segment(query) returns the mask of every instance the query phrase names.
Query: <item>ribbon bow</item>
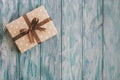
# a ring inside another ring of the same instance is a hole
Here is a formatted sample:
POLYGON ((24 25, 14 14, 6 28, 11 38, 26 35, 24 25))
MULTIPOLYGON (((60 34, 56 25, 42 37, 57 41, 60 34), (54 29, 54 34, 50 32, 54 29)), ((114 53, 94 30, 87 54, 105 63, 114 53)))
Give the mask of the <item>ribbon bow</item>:
POLYGON ((33 19, 30 24, 29 27, 30 25, 29 29, 21 29, 20 32, 21 34, 28 33, 28 36, 31 43, 35 42, 34 41, 34 34, 33 30, 35 30, 39 29, 41 31, 45 31, 45 28, 35 26, 38 24, 39 20, 38 18, 33 18, 33 19))
POLYGON ((50 21, 52 20, 49 18, 44 19, 44 20, 39 23, 38 24, 39 20, 38 18, 33 18, 31 22, 29 20, 27 16, 25 14, 23 17, 25 21, 29 28, 30 29, 27 29, 23 28, 25 29, 20 29, 20 34, 19 34, 13 38, 14 41, 27 34, 28 32, 28 36, 31 43, 35 42, 34 41, 34 37, 38 44, 39 43, 41 42, 38 36, 35 31, 36 30, 45 31, 46 28, 40 27, 41 26, 49 22, 50 21))

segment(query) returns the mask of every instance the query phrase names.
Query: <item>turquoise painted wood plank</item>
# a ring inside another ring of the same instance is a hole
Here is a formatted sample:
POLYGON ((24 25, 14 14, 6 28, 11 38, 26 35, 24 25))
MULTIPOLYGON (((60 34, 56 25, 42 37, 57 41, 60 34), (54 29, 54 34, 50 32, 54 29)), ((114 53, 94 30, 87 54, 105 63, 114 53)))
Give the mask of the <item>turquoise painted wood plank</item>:
POLYGON ((44 5, 47 10, 48 13, 52 19, 56 27, 58 32, 57 36, 54 37, 48 40, 41 44, 41 80, 61 80, 61 0, 42 0, 41 3, 41 5, 44 5))
POLYGON ((103 42, 104 46, 104 64, 103 71, 104 69, 103 75, 103 79, 106 80, 120 80, 120 0, 104 0, 104 35, 103 33, 104 37, 103 41, 104 43, 103 42))
POLYGON ((82 80, 82 0, 62 0, 62 80, 82 80))
POLYGON ((102 23, 103 25, 102 20, 102 0, 83 0, 83 80, 102 80, 102 23))
POLYGON ((19 66, 18 55, 17 53, 18 51, 8 32, 6 29, 5 25, 12 21, 13 20, 18 17, 18 9, 17 4, 18 6, 18 0, 0 0, 0 80, 18 80, 19 78, 19 66))
MULTIPOLYGON (((40 59, 40 45, 37 46, 28 51, 23 54, 21 54, 19 55, 20 59, 20 80, 40 80, 40 74, 41 76, 40 71, 40 64, 41 66, 40 59)), ((19 6, 18 4, 19 8, 19 16, 21 16, 26 13, 34 9, 39 6, 40 6, 40 0, 19 0, 19 6)))

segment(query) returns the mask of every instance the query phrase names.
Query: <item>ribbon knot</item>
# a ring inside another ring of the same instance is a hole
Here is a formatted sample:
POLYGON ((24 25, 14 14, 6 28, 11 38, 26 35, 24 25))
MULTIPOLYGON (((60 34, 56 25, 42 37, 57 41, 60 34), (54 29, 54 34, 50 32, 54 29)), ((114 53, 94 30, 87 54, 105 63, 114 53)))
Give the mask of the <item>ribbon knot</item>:
POLYGON ((39 27, 37 25, 39 21, 39 19, 37 18, 33 18, 33 20, 31 22, 29 26, 29 29, 22 29, 20 30, 20 34, 24 34, 28 33, 28 36, 31 43, 35 42, 34 41, 34 31, 32 30, 36 30, 45 31, 45 28, 39 27))
POLYGON ((31 22, 29 21, 28 17, 26 15, 23 15, 23 17, 27 25, 28 25, 29 28, 28 29, 24 28, 24 29, 20 29, 20 34, 19 34, 14 37, 13 38, 14 41, 15 41, 25 35, 28 34, 29 39, 31 43, 35 42, 34 39, 36 40, 37 43, 40 43, 41 42, 35 30, 45 31, 46 28, 40 27, 45 24, 51 21, 51 18, 46 18, 46 19, 44 19, 43 21, 39 22, 39 19, 38 18, 33 18, 31 22), (39 22, 39 23, 38 22, 39 22))

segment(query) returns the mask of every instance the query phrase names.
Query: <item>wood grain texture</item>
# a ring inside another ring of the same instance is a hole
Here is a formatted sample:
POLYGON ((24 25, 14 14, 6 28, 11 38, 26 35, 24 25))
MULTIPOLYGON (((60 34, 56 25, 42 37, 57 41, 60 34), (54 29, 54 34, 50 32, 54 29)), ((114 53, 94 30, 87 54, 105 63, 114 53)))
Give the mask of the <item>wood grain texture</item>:
POLYGON ((103 76, 103 80, 120 80, 120 0, 104 0, 104 34, 103 32, 104 37, 103 41, 104 45, 104 66, 103 71, 104 69, 103 76))
POLYGON ((41 3, 41 5, 44 5, 47 10, 48 13, 52 19, 56 27, 58 32, 57 36, 53 37, 53 38, 48 40, 45 42, 41 44, 41 80, 61 80, 61 0, 42 0, 41 3))
POLYGON ((83 80, 102 80, 102 0, 83 0, 83 80))
POLYGON ((119 70, 120 62, 120 26, 120 18, 119 20, 120 14, 120 0, 0 0, 0 80, 120 80, 120 68, 119 70), (34 9, 42 4, 47 9, 48 13, 54 22, 58 32, 57 36, 56 36, 29 50, 23 54, 20 54, 18 50, 5 27, 5 25, 26 13, 34 9))
MULTIPOLYGON (((20 60, 20 73, 19 71, 20 75, 20 80, 40 80, 40 74, 41 76, 40 71, 40 64, 41 66, 40 59, 40 53, 41 55, 40 50, 40 45, 39 45, 35 47, 30 50, 29 50, 23 54, 19 54, 20 60)), ((40 6, 40 0, 34 0, 36 1, 30 0, 19 0, 19 6, 18 4, 19 8, 19 16, 21 16, 30 11, 34 9, 39 6, 40 6)))
POLYGON ((82 0, 62 0, 62 80, 81 80, 82 78, 82 0))
POLYGON ((13 1, 7 0, 0 0, 0 80, 18 80, 19 78, 19 67, 18 54, 15 52, 19 52, 18 51, 10 36, 7 30, 6 29, 5 25, 12 21, 13 20, 18 17, 18 10, 17 3, 18 5, 18 0, 11 0, 13 1))

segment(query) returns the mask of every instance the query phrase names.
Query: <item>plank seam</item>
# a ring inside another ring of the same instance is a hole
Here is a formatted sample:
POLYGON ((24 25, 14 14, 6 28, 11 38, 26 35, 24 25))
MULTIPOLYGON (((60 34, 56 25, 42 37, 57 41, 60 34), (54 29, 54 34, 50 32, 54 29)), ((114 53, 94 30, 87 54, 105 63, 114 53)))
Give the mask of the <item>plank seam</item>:
MULTIPOLYGON (((18 80, 20 80, 20 54, 18 52, 18 80)), ((20 16, 19 13, 20 12, 19 9, 19 5, 20 7, 19 2, 21 0, 18 0, 18 6, 17 4, 18 10, 18 18, 20 16)))
POLYGON ((103 75, 104 71, 103 73, 104 69, 104 0, 102 0, 102 80, 104 80, 103 77, 104 73, 103 75))
POLYGON ((62 23, 63 25, 62 20, 62 0, 61 1, 61 32, 60 30, 61 34, 61 80, 62 80, 62 23))
POLYGON ((84 74, 83 71, 84 73, 83 68, 83 47, 84 49, 83 40, 83 7, 84 3, 83 0, 82 1, 82 69, 81 73, 82 71, 81 77, 82 75, 82 80, 83 80, 83 76, 84 74))

